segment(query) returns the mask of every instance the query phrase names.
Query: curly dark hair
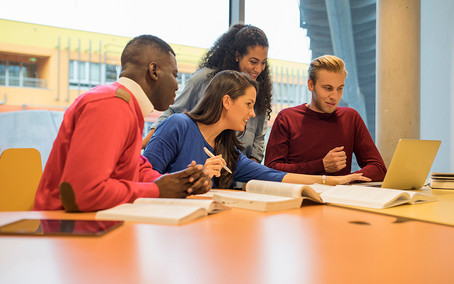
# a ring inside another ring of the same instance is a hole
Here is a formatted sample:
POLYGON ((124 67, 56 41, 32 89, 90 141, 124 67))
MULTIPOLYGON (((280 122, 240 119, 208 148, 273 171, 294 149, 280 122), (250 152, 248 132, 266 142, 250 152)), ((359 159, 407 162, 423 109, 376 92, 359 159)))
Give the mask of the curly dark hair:
MULTIPOLYGON (((232 70, 239 71, 238 63, 236 60, 236 51, 241 56, 247 55, 250 47, 260 46, 265 47, 269 46, 267 38, 264 32, 260 29, 252 25, 236 24, 231 27, 228 31, 219 37, 211 48, 206 54, 200 63, 199 68, 207 67, 215 70, 209 75, 212 77, 222 70, 232 70)), ((272 110, 271 108, 272 92, 272 85, 268 62, 266 62, 265 67, 257 79, 259 86, 256 102, 254 108, 257 115, 266 115, 269 121, 272 110)))

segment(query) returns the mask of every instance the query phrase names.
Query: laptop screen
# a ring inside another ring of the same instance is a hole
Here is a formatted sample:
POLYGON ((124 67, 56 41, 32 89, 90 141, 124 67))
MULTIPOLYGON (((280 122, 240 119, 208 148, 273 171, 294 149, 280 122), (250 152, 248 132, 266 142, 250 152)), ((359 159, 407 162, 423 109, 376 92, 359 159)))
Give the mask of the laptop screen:
POLYGON ((441 143, 441 140, 429 140, 407 139, 400 139, 396 148, 381 188, 404 189, 418 189, 423 187, 441 143))

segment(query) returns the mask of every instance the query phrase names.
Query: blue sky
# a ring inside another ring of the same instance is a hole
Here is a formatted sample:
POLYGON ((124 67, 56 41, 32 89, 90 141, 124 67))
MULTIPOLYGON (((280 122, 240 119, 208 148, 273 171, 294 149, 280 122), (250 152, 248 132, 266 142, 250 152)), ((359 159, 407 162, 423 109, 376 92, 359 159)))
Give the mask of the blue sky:
MULTIPOLYGON (((3 2, 0 11, 0 18, 39 24, 124 36, 131 37, 144 33, 157 35, 169 43, 209 48, 218 37, 228 29, 228 0, 150 0, 146 1, 138 0, 121 1, 117 0, 39 0, 14 0, 3 2)), ((270 43, 269 56, 271 58, 307 63, 310 61, 309 41, 304 30, 299 27, 299 0, 245 0, 245 22, 259 27, 267 34, 270 43)))

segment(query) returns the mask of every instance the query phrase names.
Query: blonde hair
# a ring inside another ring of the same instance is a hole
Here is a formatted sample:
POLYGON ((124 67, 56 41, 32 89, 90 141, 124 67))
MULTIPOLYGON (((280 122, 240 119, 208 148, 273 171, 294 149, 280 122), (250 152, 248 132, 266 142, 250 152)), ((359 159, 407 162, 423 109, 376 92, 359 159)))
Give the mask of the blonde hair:
POLYGON ((347 71, 345 67, 345 64, 343 60, 333 55, 324 55, 319 57, 312 60, 309 67, 308 72, 309 79, 311 79, 314 83, 315 84, 317 77, 319 71, 324 70, 337 73, 342 72, 347 76, 347 71))

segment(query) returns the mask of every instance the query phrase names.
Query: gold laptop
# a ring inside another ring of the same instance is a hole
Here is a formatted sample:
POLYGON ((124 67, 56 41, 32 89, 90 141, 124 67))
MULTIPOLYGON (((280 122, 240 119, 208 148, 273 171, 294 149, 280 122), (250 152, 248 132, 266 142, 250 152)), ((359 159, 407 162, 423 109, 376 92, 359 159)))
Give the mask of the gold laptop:
POLYGON ((383 188, 400 189, 418 189, 423 187, 441 143, 441 140, 429 140, 407 139, 400 139, 395 151, 381 187, 383 188))

